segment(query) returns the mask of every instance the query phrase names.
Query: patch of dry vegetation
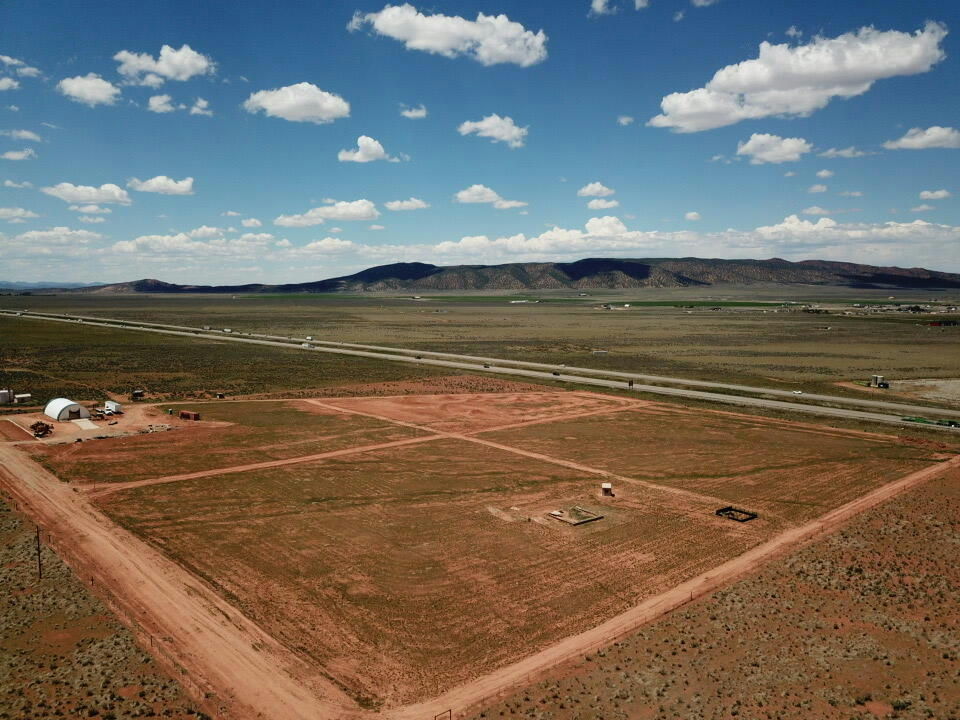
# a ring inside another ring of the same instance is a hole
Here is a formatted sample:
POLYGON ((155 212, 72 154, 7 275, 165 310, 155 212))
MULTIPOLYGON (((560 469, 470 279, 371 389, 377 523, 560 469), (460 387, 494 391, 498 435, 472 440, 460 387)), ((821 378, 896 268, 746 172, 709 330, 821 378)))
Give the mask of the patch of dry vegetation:
POLYGON ((34 527, 7 505, 0 501, 0 621, 0 718, 15 720, 63 718, 116 718, 164 717, 183 720, 207 717, 195 708, 179 686, 135 642, 131 634, 98 599, 91 595, 63 562, 49 548, 42 549, 43 579, 38 581, 34 527))

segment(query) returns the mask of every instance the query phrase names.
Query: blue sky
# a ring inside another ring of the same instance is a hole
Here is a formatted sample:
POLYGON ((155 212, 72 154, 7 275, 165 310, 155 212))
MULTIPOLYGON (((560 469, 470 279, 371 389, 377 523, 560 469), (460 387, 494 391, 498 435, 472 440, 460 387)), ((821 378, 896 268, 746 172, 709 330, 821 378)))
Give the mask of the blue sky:
POLYGON ((570 259, 592 256, 649 257, 675 256, 820 258, 960 271, 960 102, 956 3, 946 0, 773 3, 756 0, 582 0, 544 3, 463 1, 412 6, 368 2, 188 3, 37 3, 13 0, 0 11, 0 251, 7 280, 118 281, 150 276, 174 282, 292 282, 324 278, 400 259, 448 264, 570 259))

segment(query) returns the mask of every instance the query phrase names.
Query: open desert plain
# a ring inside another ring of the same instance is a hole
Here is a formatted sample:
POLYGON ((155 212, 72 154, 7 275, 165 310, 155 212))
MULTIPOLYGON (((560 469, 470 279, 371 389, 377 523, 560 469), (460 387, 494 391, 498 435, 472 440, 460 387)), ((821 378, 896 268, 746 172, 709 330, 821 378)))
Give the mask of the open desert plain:
MULTIPOLYGON (((927 401, 929 418, 957 417, 951 400, 863 387, 863 365, 911 335, 929 365, 899 370, 897 379, 956 375, 957 333, 888 315, 843 315, 852 304, 843 294, 814 301, 829 313, 832 336, 800 309, 812 301, 712 305, 655 294, 645 306, 600 310, 594 298, 543 297, 554 302, 512 305, 509 296, 439 296, 421 303, 406 297, 137 297, 5 297, 3 381, 92 404, 111 397, 125 410, 86 429, 55 421, 52 436, 35 440, 27 430, 40 414, 27 408, 5 414, 1 485, 13 515, 40 528, 41 553, 64 559, 80 592, 111 608, 80 617, 72 605, 34 608, 3 637, 8 666, 21 673, 47 628, 64 628, 54 664, 68 681, 12 694, 18 709, 57 707, 136 713, 157 707, 156 682, 186 697, 182 708, 216 717, 324 718, 525 715, 549 717, 724 717, 736 711, 783 717, 824 704, 836 718, 896 707, 901 716, 958 707, 957 626, 949 601, 959 579, 942 554, 956 532, 957 429, 944 424, 905 422, 898 407, 927 401), (669 355, 654 344, 679 323, 701 327, 699 346, 684 334, 688 357, 724 354, 709 390, 731 401, 656 394, 661 390, 698 388, 690 360, 648 364, 634 346, 649 337, 650 354, 669 355), (130 676, 123 655, 95 661, 106 677, 92 698, 82 692, 87 637, 104 637, 120 622, 132 652, 147 654, 169 681, 130 676), (781 349, 738 356, 715 346, 747 328, 760 349, 778 337, 781 349), (537 344, 489 357, 521 316, 537 344), (922 652, 926 657, 864 674, 848 666, 922 652), (833 358, 831 368, 802 366, 809 352, 833 358), (627 378, 667 372, 647 390, 627 378), (375 345, 380 326, 392 327, 389 345, 375 345), (616 339, 594 354, 601 332, 616 339), (921 687, 911 685, 935 655, 921 687), (870 596, 862 587, 876 573, 870 596)), ((8 551, 26 599, 62 585, 54 574, 36 578, 31 546, 11 529, 8 551)))

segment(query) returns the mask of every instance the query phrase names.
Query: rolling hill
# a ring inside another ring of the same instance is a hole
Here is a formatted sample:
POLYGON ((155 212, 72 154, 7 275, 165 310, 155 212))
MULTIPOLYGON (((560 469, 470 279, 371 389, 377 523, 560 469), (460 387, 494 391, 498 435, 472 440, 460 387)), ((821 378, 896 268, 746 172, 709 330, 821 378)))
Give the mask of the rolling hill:
POLYGON ((47 288, 51 292, 88 294, 179 293, 303 293, 397 291, 408 292, 437 291, 589 289, 667 288, 671 287, 738 286, 755 284, 840 286, 862 288, 937 288, 960 289, 960 275, 918 268, 881 267, 861 264, 815 260, 793 262, 777 258, 762 260, 735 260, 684 258, 629 259, 590 258, 570 263, 552 262, 441 266, 424 263, 398 263, 370 268, 351 275, 310 282, 286 284, 204 285, 176 284, 153 279, 69 289, 47 288))

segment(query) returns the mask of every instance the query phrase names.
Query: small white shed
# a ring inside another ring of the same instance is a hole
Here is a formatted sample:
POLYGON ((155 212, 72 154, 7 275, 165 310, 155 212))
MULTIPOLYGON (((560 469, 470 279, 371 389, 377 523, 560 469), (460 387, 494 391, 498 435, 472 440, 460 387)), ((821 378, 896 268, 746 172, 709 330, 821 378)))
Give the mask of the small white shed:
POLYGON ((111 400, 107 400, 104 404, 106 410, 108 410, 114 413, 122 413, 122 406, 119 402, 111 400))
POLYGON ((55 420, 62 421, 66 421, 78 419, 90 418, 90 413, 85 407, 67 398, 57 398, 50 401, 46 406, 44 411, 47 416, 55 420))

